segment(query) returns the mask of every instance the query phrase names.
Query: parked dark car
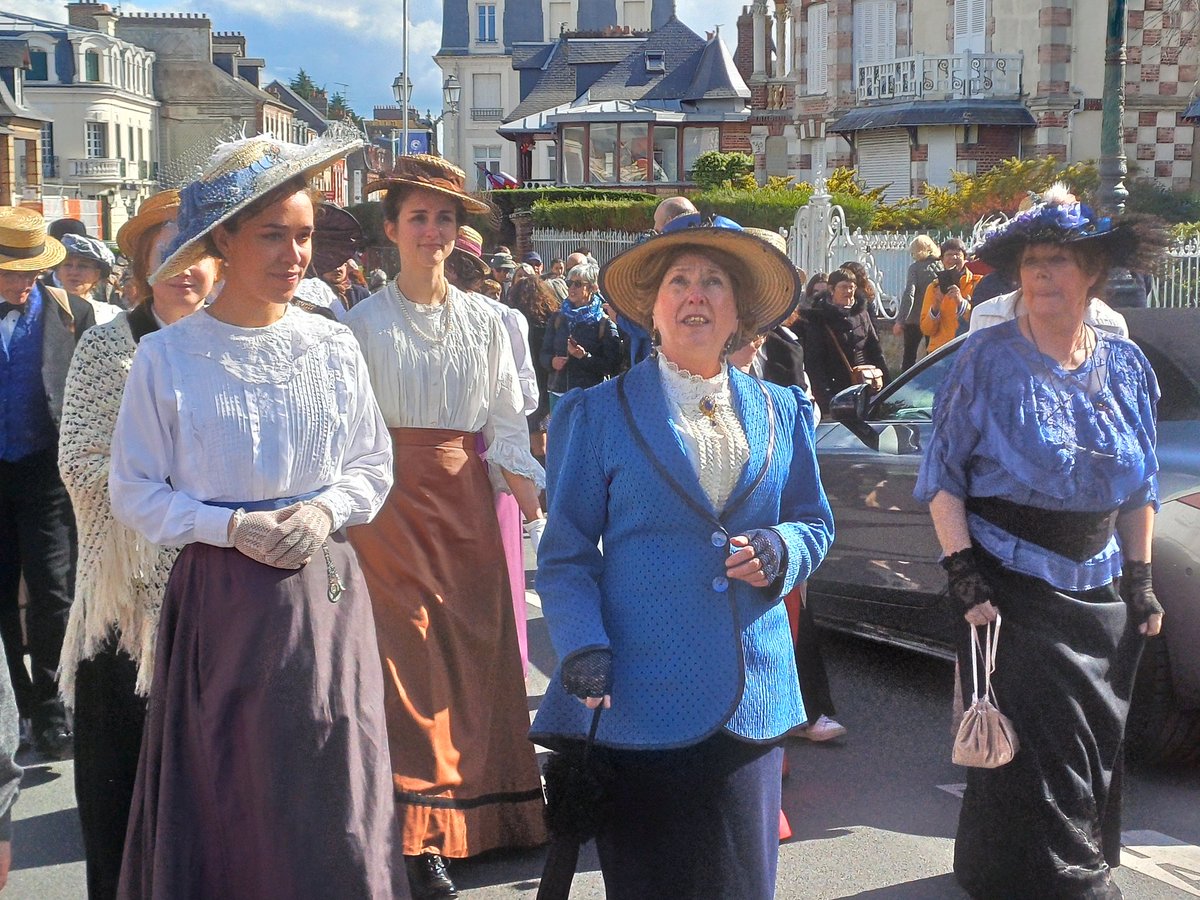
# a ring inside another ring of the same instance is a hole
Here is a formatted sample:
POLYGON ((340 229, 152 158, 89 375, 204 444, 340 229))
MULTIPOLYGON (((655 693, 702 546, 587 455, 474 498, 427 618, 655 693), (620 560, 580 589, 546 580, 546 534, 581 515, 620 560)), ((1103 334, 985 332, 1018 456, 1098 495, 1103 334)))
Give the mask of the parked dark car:
MULTIPOLYGON (((960 338, 920 362, 875 396, 865 384, 845 389, 833 399, 829 418, 818 430, 817 449, 822 478, 835 514, 836 539, 830 553, 809 582, 809 595, 817 621, 835 629, 951 659, 953 611, 946 596, 946 577, 939 565, 940 552, 927 507, 912 496, 924 447, 929 439, 934 396, 964 338, 960 338)), ((1163 395, 1158 408, 1158 448, 1161 509, 1156 519, 1153 552, 1155 590, 1165 609, 1163 633, 1147 644, 1139 672, 1128 727, 1129 756, 1144 762, 1200 763, 1200 539, 1200 308, 1124 310, 1133 339, 1141 346, 1156 372, 1163 395)))

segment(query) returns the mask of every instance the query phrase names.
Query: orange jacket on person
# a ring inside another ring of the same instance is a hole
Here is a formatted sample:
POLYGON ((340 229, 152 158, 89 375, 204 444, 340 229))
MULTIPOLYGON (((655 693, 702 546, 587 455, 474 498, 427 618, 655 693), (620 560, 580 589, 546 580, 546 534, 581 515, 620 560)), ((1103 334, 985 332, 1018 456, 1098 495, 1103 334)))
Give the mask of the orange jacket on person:
MULTIPOLYGON (((920 319, 921 332, 929 337, 928 352, 932 352, 951 340, 960 332, 960 323, 964 334, 969 322, 970 308, 960 320, 958 313, 958 301, 944 296, 935 281, 927 287, 923 301, 920 319)), ((965 269, 958 283, 962 294, 969 302, 977 284, 982 280, 982 276, 965 269)))

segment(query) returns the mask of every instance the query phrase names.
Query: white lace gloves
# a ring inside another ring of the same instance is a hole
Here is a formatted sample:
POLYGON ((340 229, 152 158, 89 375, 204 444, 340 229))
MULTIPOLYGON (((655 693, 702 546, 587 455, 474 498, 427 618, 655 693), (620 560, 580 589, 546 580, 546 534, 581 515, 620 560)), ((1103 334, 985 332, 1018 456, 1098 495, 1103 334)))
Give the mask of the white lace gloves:
POLYGON ((332 528, 332 517, 319 503, 301 502, 276 511, 266 511, 235 514, 231 535, 234 547, 250 558, 273 567, 285 569, 300 569, 322 547, 332 528))
POLYGON ((536 557, 542 536, 546 526, 546 517, 544 516, 531 522, 527 523, 527 531, 533 551, 536 557))

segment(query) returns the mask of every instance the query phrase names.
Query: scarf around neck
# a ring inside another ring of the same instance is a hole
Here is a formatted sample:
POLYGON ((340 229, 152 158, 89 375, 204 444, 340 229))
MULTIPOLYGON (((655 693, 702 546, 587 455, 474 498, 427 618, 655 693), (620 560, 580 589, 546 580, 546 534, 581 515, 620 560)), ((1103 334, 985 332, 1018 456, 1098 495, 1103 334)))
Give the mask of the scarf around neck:
POLYGON ((598 323, 603 316, 602 299, 600 295, 596 293, 589 304, 579 307, 574 307, 569 300, 564 300, 561 307, 562 314, 572 326, 590 323, 598 323))

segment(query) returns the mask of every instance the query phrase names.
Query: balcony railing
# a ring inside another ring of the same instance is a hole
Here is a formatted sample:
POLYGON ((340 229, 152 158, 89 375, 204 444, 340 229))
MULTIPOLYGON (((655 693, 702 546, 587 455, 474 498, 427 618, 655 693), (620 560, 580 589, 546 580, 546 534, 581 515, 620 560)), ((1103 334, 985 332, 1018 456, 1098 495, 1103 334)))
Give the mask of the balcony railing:
POLYGON ((503 108, 471 108, 471 118, 475 121, 500 121, 503 117, 503 108))
POLYGON ((1022 54, 985 54, 966 52, 961 54, 939 55, 920 55, 857 67, 857 95, 859 101, 931 99, 985 99, 1021 96, 1021 82, 1022 54))
POLYGON ((125 176, 126 160, 117 158, 85 158, 81 159, 67 159, 66 177, 80 180, 111 181, 122 180, 125 176))

